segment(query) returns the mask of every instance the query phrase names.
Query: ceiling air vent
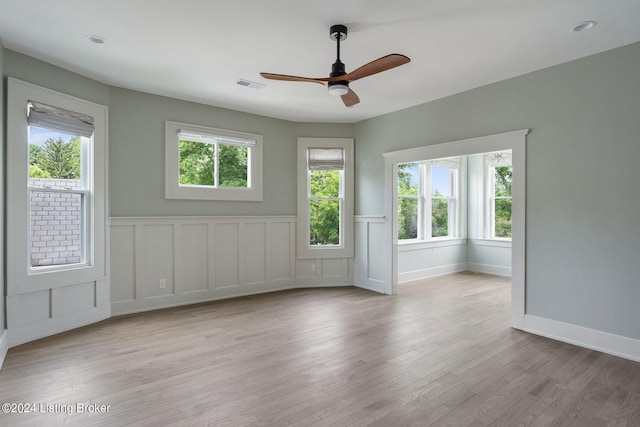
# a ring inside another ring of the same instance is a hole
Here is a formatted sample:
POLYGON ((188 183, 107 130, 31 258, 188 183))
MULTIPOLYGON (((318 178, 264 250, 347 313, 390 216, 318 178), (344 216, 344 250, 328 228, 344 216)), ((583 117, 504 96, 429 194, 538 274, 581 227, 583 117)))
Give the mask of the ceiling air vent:
POLYGON ((244 79, 239 79, 236 83, 239 85, 249 87, 255 89, 260 89, 266 86, 266 85, 244 79))

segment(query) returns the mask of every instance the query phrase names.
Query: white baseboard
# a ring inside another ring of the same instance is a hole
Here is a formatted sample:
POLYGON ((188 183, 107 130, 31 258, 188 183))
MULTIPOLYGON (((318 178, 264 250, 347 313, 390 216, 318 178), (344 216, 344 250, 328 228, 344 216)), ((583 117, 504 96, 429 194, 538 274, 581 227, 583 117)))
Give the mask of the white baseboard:
POLYGON ((469 262, 468 261, 467 266, 468 271, 487 274, 507 277, 511 277, 511 267, 506 267, 494 265, 469 262))
POLYGON ((369 278, 354 276, 354 286, 364 289, 384 294, 384 281, 369 278))
POLYGON ((0 335, 0 369, 2 368, 4 360, 5 360, 8 349, 8 333, 6 329, 4 329, 0 335))
POLYGON ((524 331, 583 347, 639 362, 640 362, 640 340, 626 337, 584 327, 531 315, 525 315, 524 322, 524 331))
POLYGON ((296 277, 295 282, 297 288, 320 287, 336 287, 353 286, 353 276, 324 276, 320 277, 312 276, 304 276, 302 277, 296 277))
POLYGON ((465 271, 467 270, 467 263, 459 263, 457 264, 453 264, 442 266, 400 273, 398 275, 398 284, 414 281, 434 277, 449 274, 465 271))
POLYGON ((169 308, 202 303, 262 294, 287 290, 296 288, 288 278, 287 280, 275 281, 268 283, 262 282, 256 285, 247 285, 216 289, 214 294, 208 291, 187 293, 178 296, 171 294, 160 297, 114 302, 111 303, 112 316, 117 316, 169 308))

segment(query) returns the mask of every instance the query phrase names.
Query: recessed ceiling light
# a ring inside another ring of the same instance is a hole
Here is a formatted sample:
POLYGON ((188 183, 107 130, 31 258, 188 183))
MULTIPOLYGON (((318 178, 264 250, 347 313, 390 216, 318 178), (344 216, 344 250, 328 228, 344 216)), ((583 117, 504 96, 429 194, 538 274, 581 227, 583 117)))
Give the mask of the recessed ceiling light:
POLYGON ((575 25, 571 30, 575 32, 579 32, 586 31, 591 29, 596 26, 596 21, 584 21, 575 25))
POLYGON ((105 43, 105 39, 103 37, 96 35, 87 35, 86 38, 91 42, 97 44, 103 44, 105 43))

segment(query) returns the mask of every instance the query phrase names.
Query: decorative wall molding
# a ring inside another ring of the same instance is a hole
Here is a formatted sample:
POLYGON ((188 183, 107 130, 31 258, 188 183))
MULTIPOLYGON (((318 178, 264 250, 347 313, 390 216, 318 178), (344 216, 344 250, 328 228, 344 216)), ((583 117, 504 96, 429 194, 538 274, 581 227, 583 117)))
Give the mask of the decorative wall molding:
POLYGON ((311 287, 330 287, 353 286, 353 270, 354 262, 353 258, 317 258, 315 259, 298 259, 296 263, 296 287, 300 288, 311 287))
POLYGON ((278 216, 246 217, 120 217, 110 219, 112 281, 111 300, 113 314, 123 314, 194 303, 294 288, 296 284, 295 234, 296 216, 278 216))
POLYGON ((640 340, 609 333, 584 327, 527 314, 524 320, 524 331, 587 348, 599 351, 616 356, 640 362, 640 340))
POLYGON ((391 286, 386 285, 384 275, 385 271, 384 264, 390 262, 387 258, 388 253, 387 249, 383 245, 386 228, 385 217, 376 215, 369 216, 359 215, 355 217, 355 255, 353 279, 354 286, 380 293, 389 293, 385 290, 391 286))
POLYGON ((8 340, 8 347, 12 347, 52 335, 70 330, 106 319, 111 316, 111 306, 109 300, 109 284, 107 280, 100 280, 95 282, 78 284, 30 293, 7 296, 8 340))

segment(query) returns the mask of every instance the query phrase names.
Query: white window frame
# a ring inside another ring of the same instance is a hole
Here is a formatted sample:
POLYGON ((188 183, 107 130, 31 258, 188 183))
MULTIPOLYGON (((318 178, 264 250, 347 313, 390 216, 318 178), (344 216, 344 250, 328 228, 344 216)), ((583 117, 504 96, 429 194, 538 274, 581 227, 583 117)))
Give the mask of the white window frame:
POLYGON ((263 201, 263 135, 213 128, 211 127, 169 121, 165 121, 165 199, 211 200, 240 201, 263 201), (186 131, 198 134, 210 135, 222 138, 230 138, 256 141, 254 146, 248 147, 248 188, 180 185, 180 170, 179 131, 186 131))
MULTIPOLYGON (((484 180, 485 184, 484 211, 484 236, 486 240, 501 242, 511 242, 512 238, 508 237, 495 237, 495 166, 509 166, 513 167, 511 161, 500 162, 495 165, 491 165, 487 156, 493 153, 485 153, 483 156, 484 180)), ((501 197, 501 199, 509 199, 513 201, 513 197, 501 197)))
POLYGON ((354 172, 353 139, 349 138, 306 138, 300 137, 298 141, 297 148, 297 209, 298 213, 297 232, 297 259, 334 258, 350 258, 354 256, 354 232, 353 228, 354 194, 354 172), (308 148, 339 148, 344 150, 344 168, 342 172, 342 200, 340 216, 340 245, 329 245, 313 246, 309 244, 310 221, 309 202, 309 194, 310 176, 308 167, 307 154, 308 148))
MULTIPOLYGON (((466 229, 463 224, 467 220, 464 214, 466 194, 466 156, 458 158, 452 158, 438 159, 426 161, 406 162, 419 164, 419 174, 418 193, 416 197, 418 201, 418 238, 397 240, 399 245, 412 245, 451 240, 458 240, 466 238, 464 234, 466 229), (457 172, 449 174, 449 186, 451 194, 448 198, 448 236, 432 237, 432 166, 441 166, 457 172)), ((397 195, 396 199, 407 196, 397 195)))
POLYGON ((11 247, 7 251, 7 295, 14 295, 105 279, 108 275, 106 257, 108 242, 106 230, 107 206, 107 107, 9 77, 8 82, 7 115, 7 237, 11 247), (81 263, 31 268, 30 253, 30 210, 28 179, 28 167, 29 161, 27 107, 28 102, 33 100, 62 109, 92 116, 94 120, 94 131, 91 145, 85 138, 83 151, 83 164, 87 166, 91 173, 86 174, 85 193, 86 224, 84 238, 84 258, 81 263))

